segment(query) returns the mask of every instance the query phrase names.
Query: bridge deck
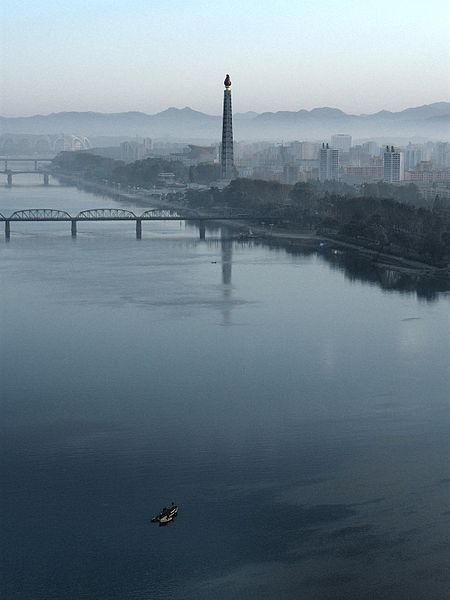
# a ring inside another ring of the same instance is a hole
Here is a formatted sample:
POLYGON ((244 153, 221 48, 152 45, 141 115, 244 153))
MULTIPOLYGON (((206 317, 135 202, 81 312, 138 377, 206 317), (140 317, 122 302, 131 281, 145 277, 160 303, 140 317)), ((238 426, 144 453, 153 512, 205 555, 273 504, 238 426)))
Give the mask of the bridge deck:
POLYGON ((53 158, 45 157, 47 158, 39 157, 12 157, 0 156, 0 161, 25 162, 36 162, 34 161, 43 162, 52 162, 53 158))
POLYGON ((176 216, 169 217, 165 216, 151 217, 143 217, 137 216, 132 218, 128 217, 93 217, 89 218, 69 217, 48 218, 44 217, 26 218, 0 216, 0 222, 8 221, 13 222, 66 222, 77 221, 78 223, 94 221, 127 221, 131 222, 139 220, 140 221, 217 221, 232 220, 236 221, 243 220, 257 220, 266 219, 279 220, 279 217, 244 216, 176 216))
POLYGON ((172 209, 149 209, 140 214, 135 214, 133 211, 119 208, 102 208, 85 210, 73 215, 63 210, 47 208, 18 209, 8 216, 0 213, 0 221, 17 222, 33 222, 37 221, 50 222, 59 222, 111 221, 218 221, 247 220, 251 221, 264 219, 266 220, 278 220, 282 217, 275 215, 262 215, 243 213, 232 213, 228 211, 224 214, 199 214, 189 210, 184 211, 172 209))

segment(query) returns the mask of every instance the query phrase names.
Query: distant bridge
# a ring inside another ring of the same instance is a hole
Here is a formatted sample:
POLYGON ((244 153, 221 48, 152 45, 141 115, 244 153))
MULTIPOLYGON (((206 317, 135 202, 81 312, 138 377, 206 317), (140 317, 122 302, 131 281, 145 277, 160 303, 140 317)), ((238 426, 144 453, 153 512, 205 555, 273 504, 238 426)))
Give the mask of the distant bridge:
POLYGON ((12 158, 8 157, 0 157, 0 163, 3 162, 4 164, 4 168, 1 172, 7 175, 7 185, 12 187, 13 181, 13 175, 24 174, 32 174, 37 173, 43 175, 44 185, 49 185, 49 173, 39 168, 39 163, 46 162, 52 162, 52 158, 39 158, 33 157, 24 158, 16 157, 12 158), (14 170, 8 169, 8 163, 12 162, 18 162, 22 163, 26 162, 30 163, 34 163, 34 169, 20 170, 14 170))
POLYGON ((150 209, 140 215, 128 210, 117 208, 107 208, 84 210, 73 216, 66 211, 54 209, 37 208, 16 211, 7 217, 0 213, 0 222, 5 222, 5 238, 10 239, 11 223, 20 222, 70 222, 72 238, 77 236, 77 223, 89 221, 134 221, 136 226, 136 239, 142 239, 142 221, 195 221, 199 223, 200 239, 205 239, 205 223, 209 221, 254 221, 264 219, 278 222, 282 218, 276 215, 263 217, 259 215, 229 211, 222 214, 207 215, 186 209, 181 210, 163 209, 150 209))

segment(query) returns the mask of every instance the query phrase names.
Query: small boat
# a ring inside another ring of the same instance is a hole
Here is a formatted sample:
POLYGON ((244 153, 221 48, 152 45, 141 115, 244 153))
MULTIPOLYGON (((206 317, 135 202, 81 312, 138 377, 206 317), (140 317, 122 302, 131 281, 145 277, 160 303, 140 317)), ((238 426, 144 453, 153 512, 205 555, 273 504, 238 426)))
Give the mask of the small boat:
POLYGON ((172 505, 168 508, 164 507, 159 515, 153 517, 151 521, 154 523, 158 522, 161 525, 165 525, 171 522, 177 516, 178 512, 178 508, 172 501, 172 505))
POLYGON ((237 239, 240 241, 247 241, 256 237, 253 231, 249 228, 247 232, 242 232, 239 234, 237 239))

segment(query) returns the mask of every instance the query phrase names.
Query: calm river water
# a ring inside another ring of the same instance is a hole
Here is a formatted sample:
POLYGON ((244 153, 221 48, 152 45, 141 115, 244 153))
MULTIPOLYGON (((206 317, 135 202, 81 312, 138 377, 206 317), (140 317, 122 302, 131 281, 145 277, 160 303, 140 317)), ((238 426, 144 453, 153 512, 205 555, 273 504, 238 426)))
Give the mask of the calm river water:
MULTIPOLYGON (((135 241, 134 223, 93 223, 80 225, 77 240, 71 240, 69 223, 12 224, 9 244, 0 230, 1 558, 1 590, 4 600, 266 599, 297 600, 442 600, 449 597, 450 441, 450 295, 432 283, 415 282, 344 255, 320 255, 221 240, 219 230, 207 232, 207 241, 200 241, 197 229, 181 223, 144 223, 142 241, 135 241), (151 523, 149 519, 171 500, 181 505, 178 520, 164 528, 151 523)), ((34 185, 24 175, 13 188, 0 187, 0 212, 7 216, 16 209, 41 207, 62 209, 74 213, 87 208, 120 206, 116 201, 67 187, 34 185)))

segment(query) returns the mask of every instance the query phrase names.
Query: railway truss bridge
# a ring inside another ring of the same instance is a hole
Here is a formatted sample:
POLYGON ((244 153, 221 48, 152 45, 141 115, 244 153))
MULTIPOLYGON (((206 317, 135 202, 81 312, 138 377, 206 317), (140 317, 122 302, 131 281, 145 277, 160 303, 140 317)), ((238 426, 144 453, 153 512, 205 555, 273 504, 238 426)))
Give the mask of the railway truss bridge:
POLYGON ((77 235, 77 223, 82 222, 107 221, 135 221, 136 239, 142 239, 142 224, 146 221, 192 221, 198 223, 200 239, 205 239, 206 225, 207 221, 236 221, 259 222, 263 221, 273 223, 281 220, 281 216, 273 215, 259 215, 227 210, 222 213, 207 214, 185 209, 150 209, 137 216, 133 211, 117 208, 99 208, 81 211, 74 216, 65 211, 54 209, 37 208, 14 211, 9 217, 0 213, 0 222, 4 222, 5 228, 5 238, 9 240, 11 233, 11 224, 22 222, 67 222, 71 224, 71 234, 74 239, 77 235))

